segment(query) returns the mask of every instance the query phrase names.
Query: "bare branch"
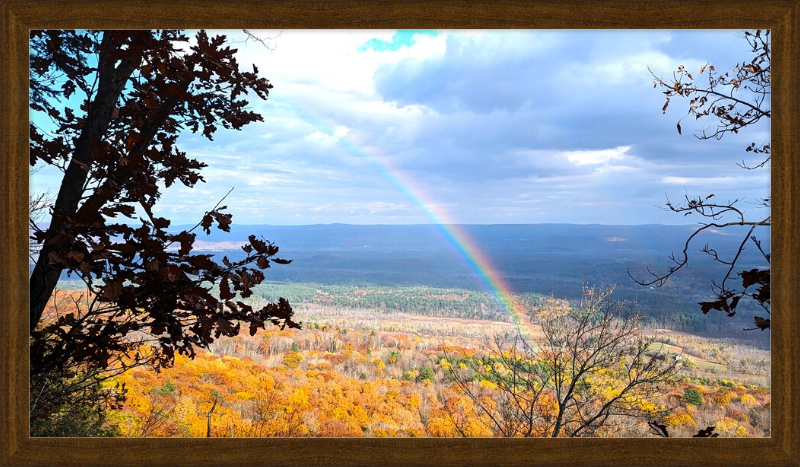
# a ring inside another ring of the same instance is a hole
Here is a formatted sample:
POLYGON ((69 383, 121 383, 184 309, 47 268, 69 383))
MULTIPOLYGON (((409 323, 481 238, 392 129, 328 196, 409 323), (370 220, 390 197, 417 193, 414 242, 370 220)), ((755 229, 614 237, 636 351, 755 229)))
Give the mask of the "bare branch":
POLYGON ((263 38, 256 35, 247 29, 243 29, 243 31, 247 36, 243 43, 246 43, 250 40, 252 40, 259 43, 267 49, 273 51, 277 49, 277 44, 272 45, 267 42, 272 41, 276 41, 283 34, 284 30, 280 31, 277 36, 271 37, 267 37, 263 38))

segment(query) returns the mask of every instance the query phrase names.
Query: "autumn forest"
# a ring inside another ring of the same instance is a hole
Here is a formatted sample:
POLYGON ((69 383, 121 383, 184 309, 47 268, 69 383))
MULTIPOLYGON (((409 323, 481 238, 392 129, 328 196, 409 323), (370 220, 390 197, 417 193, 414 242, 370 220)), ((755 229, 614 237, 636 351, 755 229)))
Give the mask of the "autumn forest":
MULTIPOLYGON (((617 80, 636 79, 659 103, 642 116, 682 105, 677 128, 659 121, 638 144, 600 142, 605 130, 587 131, 578 119, 563 128, 580 127, 583 147, 563 147, 572 137, 550 140, 565 111, 605 105, 569 105, 545 112, 552 122, 525 121, 533 103, 549 100, 538 87, 518 99, 500 92, 487 104, 452 82, 427 93, 405 84, 418 78, 433 89, 452 74, 426 60, 449 59, 460 32, 400 31, 357 40, 348 50, 370 80, 347 96, 371 95, 380 102, 352 107, 377 115, 329 121, 340 109, 315 114, 287 101, 292 89, 273 40, 293 50, 304 38, 235 30, 230 37, 203 31, 43 31, 30 32, 30 180, 46 180, 48 189, 30 194, 30 435, 40 437, 770 437, 770 197, 723 197, 769 179, 770 31, 745 31, 736 38, 741 57, 731 64, 690 63, 665 70, 624 62, 617 80), (704 151, 729 142, 749 158, 731 169, 743 177, 716 175, 704 151), (660 217, 650 217, 652 185, 683 185, 684 197, 662 200, 660 217), (459 135, 427 135, 424 122, 464 116, 459 135), (700 158, 709 173, 674 175, 700 158), (714 122, 685 142, 690 121, 714 122), (508 135, 505 131, 529 124, 547 129, 508 135), (257 64, 274 52, 276 65, 263 72, 257 64), (380 128, 373 142, 364 136, 374 120, 380 128), (290 91, 276 96, 269 74, 290 91), (650 180, 626 195, 637 177, 650 180), (403 54, 422 53, 416 66, 403 54), (598 211, 609 223, 589 222, 598 211), (490 121, 511 114, 513 123, 490 121), (480 131, 468 129, 477 114, 480 131), (672 154, 655 153, 673 143, 672 154), (755 135, 743 144, 739 132, 755 135)), ((490 70, 471 58, 453 68, 467 79, 472 66, 490 70)), ((535 31, 524 53, 541 53, 535 31)), ((483 40, 480 35, 463 40, 460 52, 483 40)), ((632 130, 618 141, 635 140, 632 130)))
MULTIPOLYGON (((125 389, 126 400, 108 414, 107 428, 114 436, 346 436, 350 437, 499 436, 524 433, 520 414, 498 404, 508 403, 501 387, 515 368, 508 348, 499 351, 495 341, 512 343, 518 332, 513 323, 493 320, 486 305, 488 319, 448 317, 446 310, 468 305, 484 294, 467 290, 424 288, 367 288, 311 285, 267 286, 258 295, 305 293, 310 286, 315 290, 308 303, 294 302, 297 319, 303 322, 303 330, 276 330, 220 338, 193 359, 177 355, 174 366, 155 372, 145 367, 132 369, 103 383, 110 391, 125 389), (400 304, 364 309, 357 302, 392 294, 405 304, 446 311, 416 314, 398 310, 400 304)), ((671 436, 690 436, 711 425, 720 436, 769 436, 769 350, 723 338, 707 338, 655 328, 643 330, 651 352, 676 361, 676 371, 655 390, 632 394, 616 416, 593 433, 597 436, 655 436, 647 421, 662 420, 671 436)), ((619 394, 622 382, 618 360, 613 367, 595 367, 581 380, 585 387, 582 396, 598 406, 619 394)), ((553 393, 546 390, 534 405, 540 416, 531 435, 550 436, 559 404, 553 393)), ((525 297, 534 329, 539 329, 534 341, 546 340, 535 322, 567 304, 552 298, 530 295, 525 297)), ((87 298, 78 291, 60 291, 51 311, 70 310, 87 298)))

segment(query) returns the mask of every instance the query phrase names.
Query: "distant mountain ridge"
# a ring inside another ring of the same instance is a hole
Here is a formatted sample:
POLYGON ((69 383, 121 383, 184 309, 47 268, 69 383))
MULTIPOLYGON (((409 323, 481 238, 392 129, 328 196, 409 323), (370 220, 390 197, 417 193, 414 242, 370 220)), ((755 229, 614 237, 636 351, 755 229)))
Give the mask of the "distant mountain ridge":
MULTIPOLYGON (((724 266, 712 261, 698 250, 707 243, 721 252, 734 251, 742 240, 746 230, 728 229, 722 233, 703 232, 694 240, 690 268, 673 277, 664 288, 644 287, 634 283, 628 275, 628 269, 636 276, 644 279, 648 267, 662 273, 672 264, 668 258, 670 252, 680 253, 686 240, 698 227, 694 225, 510 224, 457 226, 492 263, 499 279, 516 293, 536 293, 571 299, 580 297, 582 283, 616 285, 616 298, 637 301, 661 324, 681 330, 702 332, 710 327, 743 327, 720 315, 702 316, 697 302, 710 298, 710 280, 724 273, 724 266)), ((271 240, 280 248, 279 257, 293 260, 291 264, 271 267, 266 273, 268 281, 303 283, 396 286, 421 286, 486 290, 486 283, 465 260, 465 252, 438 226, 430 224, 410 225, 370 225, 326 224, 293 226, 261 225, 232 225, 229 233, 214 228, 209 236, 197 228, 197 251, 237 259, 246 255, 240 248, 251 234, 271 240)), ((756 249, 748 246, 740 262, 742 268, 766 266, 756 249)), ((194 225, 175 225, 169 229, 176 232, 194 225)), ((762 236, 763 248, 770 250, 768 235, 762 236)), ((746 319, 747 309, 736 315, 746 319)))
MULTIPOLYGON (((682 248, 682 242, 699 226, 693 225, 668 225, 654 224, 632 225, 576 224, 469 224, 456 226, 478 244, 487 249, 546 250, 559 251, 582 250, 588 247, 618 243, 619 249, 642 248, 662 251, 666 248, 682 248)), ((440 227, 433 224, 388 225, 325 224, 292 226, 272 225, 231 225, 230 233, 214 229, 209 236, 199 231, 197 240, 204 242, 245 242, 249 234, 261 235, 277 244, 283 249, 307 248, 322 249, 358 249, 363 247, 394 250, 401 249, 440 249, 448 245, 440 227)), ((722 241, 720 248, 736 245, 742 238, 730 232, 703 234, 703 241, 722 241)), ((177 225, 169 229, 175 232, 193 227, 191 225, 177 225)), ((770 241, 765 238, 765 246, 770 241)))
MULTIPOLYGON (((672 264, 667 256, 672 252, 680 253, 686 239, 699 227, 695 225, 510 224, 457 225, 490 260, 504 283, 517 293, 537 293, 572 299, 580 297, 582 283, 616 285, 618 299, 637 301, 665 326, 701 333, 711 327, 730 329, 744 327, 720 315, 702 316, 696 303, 710 297, 710 279, 724 273, 724 267, 698 251, 706 242, 721 252, 735 250, 746 231, 742 229, 729 229, 722 233, 703 232, 695 239, 690 268, 677 275, 664 288, 644 287, 634 283, 628 275, 629 268, 634 275, 644 278, 648 267, 656 271, 664 271, 672 264)), ((248 235, 262 236, 279 246, 281 257, 294 260, 291 264, 267 270, 268 281, 332 284, 369 284, 385 286, 411 286, 416 285, 486 290, 486 284, 465 261, 463 252, 437 225, 367 225, 327 224, 296 226, 253 225, 231 225, 231 232, 212 231, 211 235, 198 234, 197 239, 204 248, 232 258, 244 256, 236 242, 244 244, 248 235)), ((764 265, 755 248, 746 248, 742 260, 741 267, 756 267, 764 265)), ((763 238, 763 247, 769 249, 769 238, 763 238)))

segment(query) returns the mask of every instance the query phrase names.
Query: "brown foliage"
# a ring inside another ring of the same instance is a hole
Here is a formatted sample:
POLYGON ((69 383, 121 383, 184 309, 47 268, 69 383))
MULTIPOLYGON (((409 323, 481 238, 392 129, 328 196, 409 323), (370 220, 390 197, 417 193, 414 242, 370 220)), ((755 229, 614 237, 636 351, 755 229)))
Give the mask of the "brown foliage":
MULTIPOLYGON (((33 239, 42 247, 30 280, 33 375, 65 366, 66 362, 89 363, 105 370, 118 353, 137 361, 135 334, 157 343, 146 362, 156 368, 170 365, 176 352, 194 356, 194 346, 205 347, 217 337, 236 335, 244 323, 252 334, 267 324, 296 327, 290 305, 284 300, 256 309, 237 299, 250 297, 252 287, 264 280, 263 268, 289 262, 276 257, 277 246, 251 235, 244 260, 215 262, 210 255, 191 254, 196 234, 191 230, 169 233, 170 221, 152 213, 162 188, 179 182, 190 188, 203 179, 199 172, 206 164, 188 157, 175 146, 179 133, 185 128, 211 139, 218 127, 237 129, 262 117, 247 109, 246 92, 266 100, 271 84, 256 73, 240 70, 235 58, 236 50, 225 46, 225 36, 209 37, 204 30, 196 33, 196 45, 180 48, 190 40, 181 31, 48 31, 31 31, 31 109, 48 114, 57 130, 51 133, 31 124, 30 164, 44 163, 62 168, 64 176, 47 229, 34 225, 33 239), (85 310, 60 315, 54 323, 40 325, 41 315, 63 271, 83 280, 92 298, 85 310), (57 100, 74 95, 84 97, 79 109, 57 107, 57 100), (214 294, 211 285, 219 282, 219 292, 214 294), (96 77, 97 87, 88 82, 96 77)), ((232 218, 221 206, 205 212, 197 226, 208 233, 213 225, 228 232, 232 218)))
POLYGON ((272 86, 254 67, 252 71, 241 70, 224 36, 211 37, 204 31, 197 32, 192 46, 189 37, 177 30, 95 31, 46 30, 30 32, 30 110, 50 117, 52 129, 30 124, 30 163, 56 166, 64 175, 46 228, 31 217, 32 239, 39 254, 30 277, 31 380, 86 369, 112 373, 138 364, 158 369, 172 365, 176 353, 194 356, 196 347, 205 348, 219 337, 237 335, 243 325, 253 334, 269 325, 297 327, 291 306, 283 299, 256 309, 243 301, 265 277, 263 271, 273 263, 286 264, 290 261, 277 258, 278 246, 250 235, 244 259, 215 261, 212 256, 192 253, 198 226, 207 234, 213 226, 229 232, 232 218, 219 203, 202 216, 194 228, 178 232, 169 231, 170 221, 153 213, 163 190, 178 182, 190 188, 202 180, 201 171, 207 164, 187 156, 176 144, 179 134, 187 129, 211 140, 218 128, 237 129, 263 118, 248 109, 247 94, 266 99, 272 86), (86 303, 76 303, 72 310, 61 310, 53 320, 41 319, 63 272, 82 280, 88 292, 86 303))

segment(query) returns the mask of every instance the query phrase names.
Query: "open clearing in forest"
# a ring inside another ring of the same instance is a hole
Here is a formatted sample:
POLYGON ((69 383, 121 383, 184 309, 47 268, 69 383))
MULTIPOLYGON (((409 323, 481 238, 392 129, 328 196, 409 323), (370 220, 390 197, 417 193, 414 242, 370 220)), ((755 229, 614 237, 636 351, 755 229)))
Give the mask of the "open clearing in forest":
POLYGON ((655 342, 649 346, 649 350, 656 351, 661 351, 669 355, 681 355, 681 358, 690 362, 702 370, 713 370, 717 371, 727 369, 726 365, 713 362, 694 355, 690 355, 685 353, 683 348, 676 346, 659 342, 655 342))

